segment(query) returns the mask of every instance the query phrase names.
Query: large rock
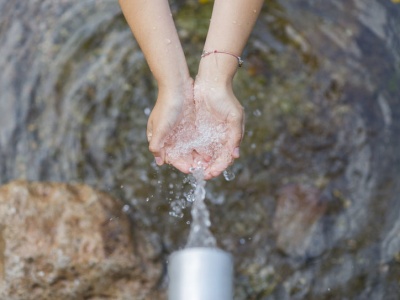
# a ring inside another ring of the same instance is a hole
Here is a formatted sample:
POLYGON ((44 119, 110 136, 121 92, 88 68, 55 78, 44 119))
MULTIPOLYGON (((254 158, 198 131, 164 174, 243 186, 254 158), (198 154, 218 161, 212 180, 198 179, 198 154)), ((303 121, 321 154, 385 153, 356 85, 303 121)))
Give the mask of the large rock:
POLYGON ((158 269, 149 263, 143 264, 141 252, 149 250, 133 243, 129 221, 120 204, 105 194, 98 192, 87 186, 55 183, 31 183, 19 181, 0 187, 0 299, 15 300, 76 299, 151 299, 150 292, 160 274, 158 269))
POLYGON ((284 187, 280 191, 278 199, 277 207, 274 218, 274 226, 277 236, 277 247, 286 254, 295 257, 311 257, 319 255, 322 252, 324 244, 323 237, 318 221, 324 213, 326 209, 326 205, 320 201, 319 191, 315 188, 299 184, 293 184, 284 187))

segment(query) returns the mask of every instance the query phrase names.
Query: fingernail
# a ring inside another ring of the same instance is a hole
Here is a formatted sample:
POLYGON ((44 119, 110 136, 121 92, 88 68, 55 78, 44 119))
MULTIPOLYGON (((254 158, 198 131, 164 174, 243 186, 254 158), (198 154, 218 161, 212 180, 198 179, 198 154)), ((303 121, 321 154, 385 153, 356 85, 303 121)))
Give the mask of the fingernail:
POLYGON ((235 148, 233 152, 233 156, 237 158, 240 156, 240 151, 238 147, 236 148, 235 148))
POLYGON ((155 161, 157 165, 161 166, 163 163, 163 159, 162 161, 161 157, 155 157, 155 161))

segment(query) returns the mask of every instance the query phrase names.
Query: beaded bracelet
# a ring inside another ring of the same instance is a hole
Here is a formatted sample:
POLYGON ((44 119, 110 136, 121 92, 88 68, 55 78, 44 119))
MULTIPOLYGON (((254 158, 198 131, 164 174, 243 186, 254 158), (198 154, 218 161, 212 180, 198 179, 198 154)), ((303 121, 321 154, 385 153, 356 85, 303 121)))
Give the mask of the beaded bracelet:
POLYGON ((214 50, 212 51, 203 51, 201 58, 203 58, 211 54, 219 53, 224 54, 226 54, 235 57, 238 61, 238 66, 241 68, 244 62, 241 58, 241 57, 231 53, 224 51, 214 50))

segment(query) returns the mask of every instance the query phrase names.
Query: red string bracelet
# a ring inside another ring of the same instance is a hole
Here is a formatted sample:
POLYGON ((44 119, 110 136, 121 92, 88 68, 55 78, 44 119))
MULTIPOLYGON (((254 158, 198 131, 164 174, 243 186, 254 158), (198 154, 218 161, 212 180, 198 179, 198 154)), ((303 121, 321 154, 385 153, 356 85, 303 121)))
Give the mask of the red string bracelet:
POLYGON ((235 57, 238 61, 238 66, 241 68, 244 62, 241 58, 241 57, 236 55, 229 52, 216 50, 212 50, 214 51, 203 51, 201 58, 203 58, 211 54, 219 53, 224 54, 226 54, 235 57))

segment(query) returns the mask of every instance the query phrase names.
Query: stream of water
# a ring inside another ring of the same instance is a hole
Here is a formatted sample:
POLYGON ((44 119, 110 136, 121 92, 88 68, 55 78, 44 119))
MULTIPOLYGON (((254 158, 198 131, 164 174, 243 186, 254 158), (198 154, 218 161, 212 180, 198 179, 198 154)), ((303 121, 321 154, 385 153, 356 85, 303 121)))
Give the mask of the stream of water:
POLYGON ((196 247, 216 247, 216 240, 210 231, 209 227, 211 226, 210 215, 205 202, 206 191, 205 188, 204 172, 202 168, 195 168, 192 173, 194 179, 192 185, 194 189, 194 200, 191 211, 192 220, 191 225, 188 241, 186 245, 187 248, 196 247))

